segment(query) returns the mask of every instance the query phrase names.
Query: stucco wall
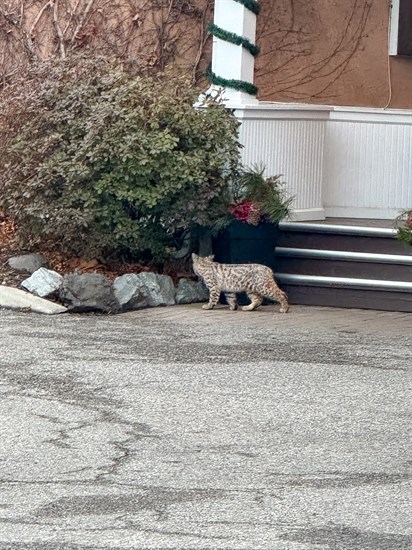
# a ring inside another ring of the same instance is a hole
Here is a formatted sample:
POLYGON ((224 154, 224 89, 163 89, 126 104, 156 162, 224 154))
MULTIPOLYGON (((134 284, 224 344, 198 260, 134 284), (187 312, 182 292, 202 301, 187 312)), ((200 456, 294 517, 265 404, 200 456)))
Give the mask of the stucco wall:
POLYGON ((412 58, 388 58, 388 45, 389 0, 270 0, 261 0, 261 11, 257 20, 257 42, 262 51, 255 64, 255 81, 259 89, 259 99, 266 101, 301 101, 309 103, 374 107, 412 108, 412 58))
POLYGON ((35 60, 43 60, 53 56, 64 57, 72 51, 86 50, 116 57, 123 60, 131 60, 136 64, 162 69, 172 64, 181 68, 195 81, 201 80, 211 57, 211 42, 208 38, 207 23, 212 17, 211 0, 62 0, 53 2, 44 0, 0 0, 0 88, 12 82, 16 75, 35 60))

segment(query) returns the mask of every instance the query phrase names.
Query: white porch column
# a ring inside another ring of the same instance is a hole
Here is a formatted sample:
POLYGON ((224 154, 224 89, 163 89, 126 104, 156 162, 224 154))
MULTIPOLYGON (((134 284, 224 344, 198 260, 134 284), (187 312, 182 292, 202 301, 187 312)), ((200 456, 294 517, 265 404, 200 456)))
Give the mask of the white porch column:
MULTIPOLYGON (((255 95, 241 89, 237 89, 239 83, 253 84, 254 76, 254 57, 247 47, 235 44, 225 39, 216 37, 212 30, 213 38, 212 67, 211 86, 208 93, 224 88, 224 97, 227 101, 226 105, 258 104, 255 95), (236 88, 230 86, 230 84, 236 85, 236 88), (213 82, 213 76, 217 81, 213 82)), ((244 39, 250 44, 255 45, 256 29, 256 12, 259 7, 257 1, 221 0, 215 0, 214 25, 220 29, 244 39)))

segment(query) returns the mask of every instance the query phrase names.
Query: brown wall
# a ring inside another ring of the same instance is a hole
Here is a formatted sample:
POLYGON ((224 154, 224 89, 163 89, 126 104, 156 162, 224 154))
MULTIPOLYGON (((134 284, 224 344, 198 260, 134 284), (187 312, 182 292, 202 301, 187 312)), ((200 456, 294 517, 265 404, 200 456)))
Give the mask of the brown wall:
POLYGON ((212 18, 211 0, 62 0, 54 2, 39 0, 0 0, 0 88, 9 84, 18 73, 37 59, 46 59, 53 56, 64 57, 73 51, 86 50, 112 56, 161 70, 168 65, 177 65, 195 81, 202 79, 211 55, 206 23, 212 18))
POLYGON ((261 0, 261 11, 257 20, 257 42, 262 51, 256 60, 255 80, 259 90, 259 99, 269 101, 300 101, 319 104, 344 105, 375 107, 412 108, 412 58, 388 57, 388 44, 389 0, 261 0))

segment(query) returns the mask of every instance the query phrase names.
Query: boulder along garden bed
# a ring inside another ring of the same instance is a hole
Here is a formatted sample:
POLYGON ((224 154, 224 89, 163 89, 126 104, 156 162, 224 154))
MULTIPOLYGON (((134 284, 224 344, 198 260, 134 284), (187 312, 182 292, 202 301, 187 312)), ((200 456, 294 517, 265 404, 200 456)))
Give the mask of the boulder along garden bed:
POLYGON ((0 287, 0 307, 36 311, 41 313, 88 312, 117 313, 149 307, 166 306, 208 301, 208 291, 202 283, 188 278, 180 278, 175 285, 173 278, 169 275, 146 271, 138 273, 127 273, 114 277, 112 272, 110 278, 102 273, 78 271, 61 274, 44 266, 46 262, 45 257, 40 254, 24 254, 17 256, 13 256, 7 260, 7 277, 16 270, 19 274, 14 280, 16 284, 10 286, 2 280, 0 287), (53 307, 60 304, 60 307, 53 307))
POLYGON ((86 261, 76 258, 65 258, 61 254, 45 251, 33 253, 19 250, 14 243, 14 232, 13 223, 0 215, 0 307, 43 313, 84 312, 117 313, 145 308, 208 301, 208 291, 202 283, 193 279, 189 266, 180 264, 181 272, 171 266, 162 273, 155 272, 155 266, 132 263, 126 263, 109 266, 101 263, 96 260, 86 261))

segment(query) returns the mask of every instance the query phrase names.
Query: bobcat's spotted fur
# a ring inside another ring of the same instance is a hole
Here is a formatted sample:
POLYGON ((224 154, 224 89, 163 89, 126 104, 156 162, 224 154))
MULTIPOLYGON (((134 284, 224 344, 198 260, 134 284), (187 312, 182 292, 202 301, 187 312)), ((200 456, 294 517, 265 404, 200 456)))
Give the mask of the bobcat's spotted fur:
POLYGON ((192 253, 193 267, 196 274, 201 277, 208 288, 210 293, 209 303, 202 306, 205 309, 212 309, 218 302, 222 291, 225 295, 231 311, 237 309, 237 304, 236 293, 245 291, 252 302, 241 309, 249 311, 255 309, 261 305, 265 296, 280 302, 281 306, 280 313, 287 313, 289 306, 286 294, 278 287, 274 279, 273 272, 269 267, 258 264, 221 264, 213 261, 214 256, 202 257, 192 253))

